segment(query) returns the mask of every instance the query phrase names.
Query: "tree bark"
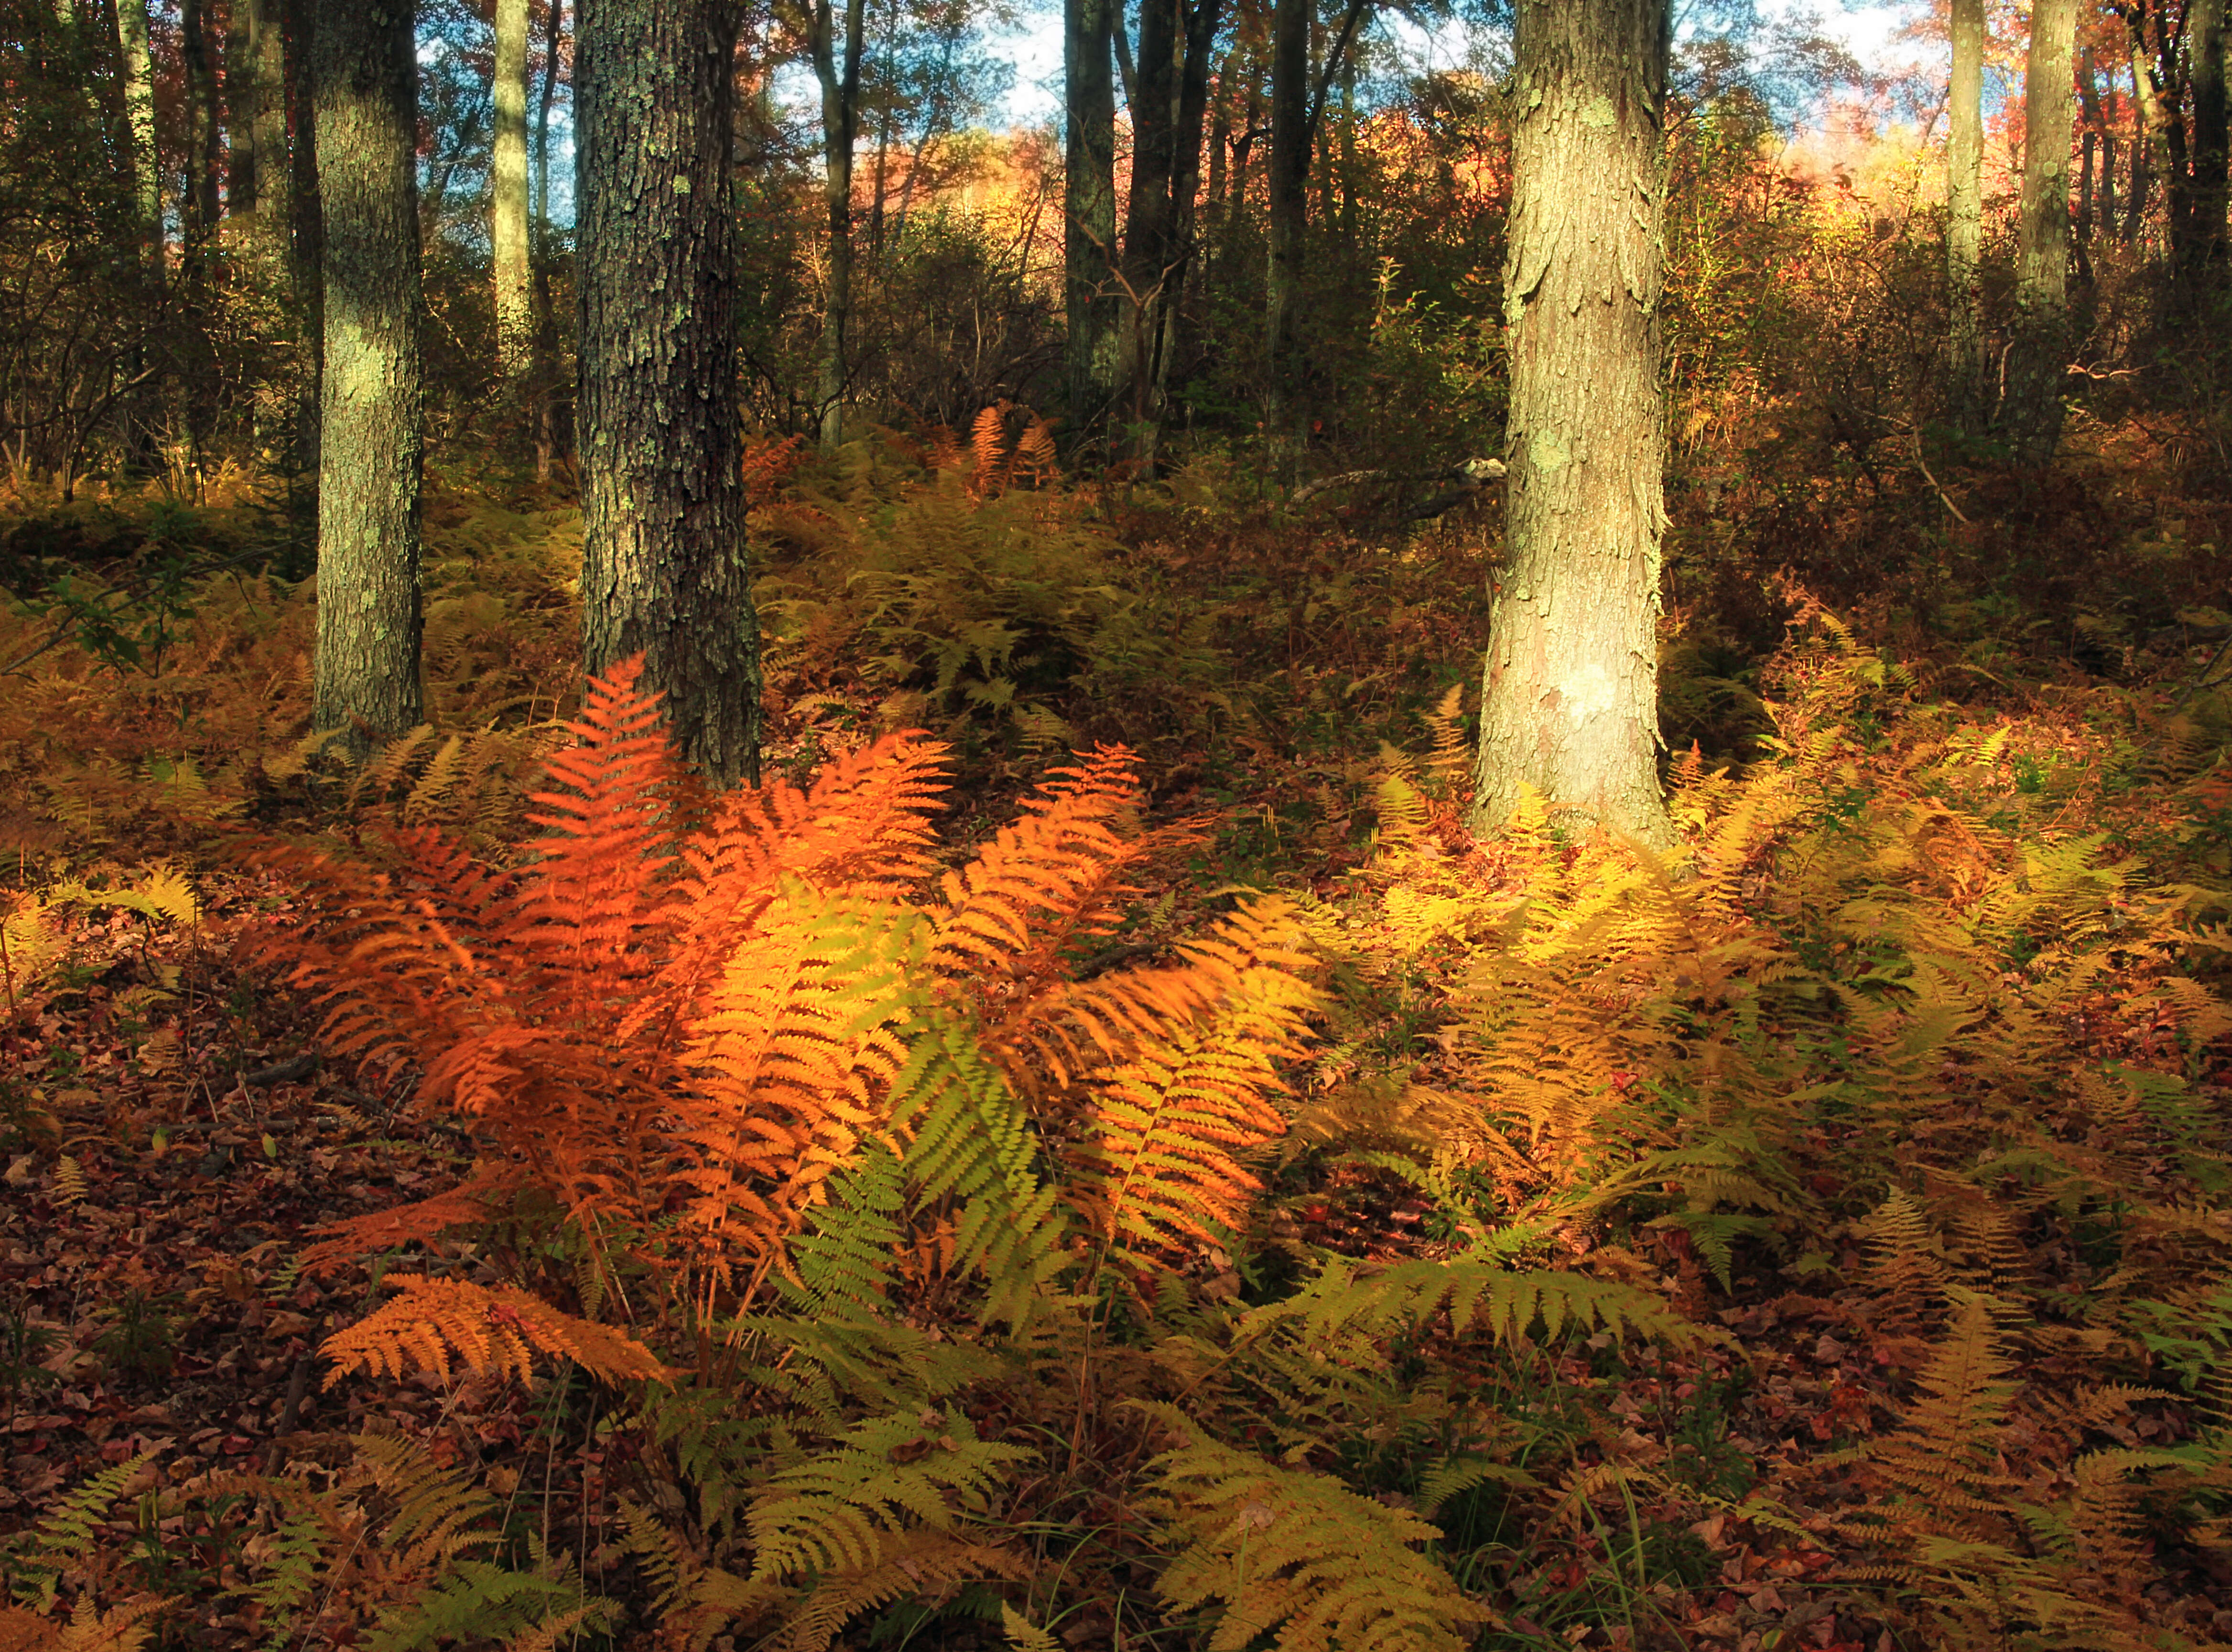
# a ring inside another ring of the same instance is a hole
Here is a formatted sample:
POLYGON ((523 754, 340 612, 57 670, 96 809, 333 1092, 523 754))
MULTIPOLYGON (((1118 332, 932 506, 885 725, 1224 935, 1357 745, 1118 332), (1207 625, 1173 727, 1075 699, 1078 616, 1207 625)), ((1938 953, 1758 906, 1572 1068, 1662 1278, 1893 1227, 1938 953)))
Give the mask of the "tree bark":
POLYGON ((243 223, 242 252, 256 265, 266 285, 277 289, 285 284, 289 241, 289 189, 286 49, 279 0, 233 0, 225 66, 230 165, 227 207, 230 217, 243 223))
POLYGON ((2228 162, 2232 159, 2232 144, 2229 146, 2225 11, 2224 0, 2193 0, 2187 18, 2194 133, 2190 271, 2197 277, 2223 271, 2227 259, 2228 162))
POLYGON ((1066 349, 1069 424, 1080 440, 1105 417, 1114 393, 1121 303, 1115 276, 1114 93, 1111 52, 1119 0, 1065 0, 1066 158, 1064 179, 1066 349))
POLYGON ((2037 0, 2033 8, 2025 88, 2026 146, 2018 236, 2015 320, 2001 425, 2017 463, 2039 467, 2052 459, 2064 420, 2062 395, 2068 361, 2069 160, 2072 141, 2076 0, 2037 0))
POLYGON ((318 167, 318 117, 310 67, 316 40, 318 0, 285 0, 288 91, 294 114, 291 172, 293 273, 299 316, 308 353, 295 434, 295 468, 297 473, 315 478, 320 470, 324 349, 323 212, 318 167))
POLYGON ((1950 321, 1949 402, 1956 427, 1972 432, 1981 420, 1983 384, 1983 349, 1979 303, 1979 271, 1982 215, 1981 174, 1982 140, 1982 94, 1985 29, 1984 0, 1951 0, 1952 67, 1950 95, 1950 138, 1948 150, 1948 283, 1950 321))
POLYGON ((1291 340, 1294 327, 1306 217, 1308 166, 1309 33, 1315 0, 1277 0, 1272 27, 1270 88, 1270 152, 1268 178, 1266 356, 1269 387, 1275 409, 1285 405, 1291 340))
POLYGON ((312 726, 346 731, 343 743, 360 750, 423 721, 420 676, 419 513, 423 439, 422 369, 418 335, 421 283, 416 187, 416 8, 407 0, 331 0, 319 7, 312 75, 320 148, 325 334, 319 503, 319 584, 312 726))
POLYGON ((1657 772, 1656 675, 1665 417, 1659 382, 1664 166, 1663 120, 1671 40, 1668 0, 1519 0, 1513 99, 1515 179, 1504 280, 1510 364, 1506 566, 1492 604, 1474 818, 1476 830, 1498 831, 1528 795, 1547 798, 1555 817, 1593 823, 1655 846, 1673 841, 1657 772))
POLYGON ((760 690, 758 634, 750 585, 741 478, 741 426, 735 381, 737 289, 730 171, 736 9, 730 0, 587 0, 577 10, 575 74, 580 358, 577 418, 584 528, 582 595, 584 667, 594 673, 638 653, 646 655, 644 686, 662 693, 681 753, 717 785, 756 779, 760 690))
POLYGON ((835 452, 843 438, 843 406, 847 381, 847 349, 853 284, 853 185, 866 0, 846 0, 842 52, 834 39, 836 19, 833 0, 814 0, 812 53, 820 88, 824 139, 824 200, 828 238, 826 291, 817 390, 820 408, 819 444, 823 452, 835 452))
POLYGON ((1122 254, 1124 298, 1119 370, 1119 392, 1131 422, 1142 426, 1153 419, 1152 397, 1165 276, 1174 262, 1176 205, 1172 189, 1178 159, 1178 114, 1176 101, 1184 42, 1181 0, 1141 0, 1138 52, 1130 101, 1132 148, 1122 254))
POLYGON ((185 183, 182 196, 183 263, 193 284, 207 283, 218 223, 220 163, 222 159, 217 73, 204 0, 184 0, 180 15, 187 148, 185 183))
POLYGON ((153 69, 146 0, 115 0, 120 56, 124 68, 124 98, 136 204, 145 268, 159 287, 164 278, 165 254, 160 163, 156 144, 153 69))
POLYGON ((495 55, 492 94, 494 118, 491 159, 490 224, 497 374, 515 394, 530 374, 533 363, 534 326, 529 236, 529 192, 527 119, 529 0, 497 0, 495 11, 495 55))
POLYGON ((550 127, 556 91, 563 26, 564 0, 548 0, 545 19, 545 53, 537 110, 535 144, 535 234, 532 287, 535 312, 535 450, 537 482, 547 484, 555 468, 559 442, 558 342, 552 283, 550 218, 550 127))

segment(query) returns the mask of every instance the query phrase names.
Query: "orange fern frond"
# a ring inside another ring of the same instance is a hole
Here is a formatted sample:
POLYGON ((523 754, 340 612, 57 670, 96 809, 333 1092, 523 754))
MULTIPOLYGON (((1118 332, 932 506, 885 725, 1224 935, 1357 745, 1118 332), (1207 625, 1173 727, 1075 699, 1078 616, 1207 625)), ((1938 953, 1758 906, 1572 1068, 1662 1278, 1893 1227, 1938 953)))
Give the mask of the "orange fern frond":
POLYGON ((478 1225, 490 1220, 509 1190, 504 1167, 483 1166, 464 1183, 435 1196, 320 1226, 315 1232, 324 1236, 303 1249, 299 1257, 304 1272, 314 1275, 363 1257, 416 1242, 431 1242, 451 1229, 478 1225))
POLYGON ((1003 400, 982 408, 973 421, 970 439, 972 466, 969 485, 971 491, 982 495, 996 493, 1005 478, 1002 463, 1006 416, 1009 406, 1003 400))
POLYGON ((387 1280, 404 1293, 349 1328, 327 1338, 321 1350, 333 1363, 323 1385, 329 1389, 344 1376, 359 1369, 401 1376, 414 1366, 431 1369, 445 1381, 452 1375, 453 1357, 475 1374, 527 1378, 535 1350, 568 1358, 600 1381, 667 1380, 672 1374, 643 1345, 620 1331, 558 1311, 529 1292, 509 1287, 485 1288, 458 1280, 402 1275, 387 1280))
POLYGON ((880 1124, 891 1083, 906 1057, 897 1031, 909 1011, 908 971, 919 959, 918 923, 884 903, 825 896, 795 884, 767 914, 755 939, 729 959, 709 1009, 698 1020, 687 1061, 697 1077, 695 1103, 675 1132, 681 1159, 671 1173, 685 1196, 682 1212, 710 1275, 718 1278, 728 1246, 759 1252, 792 1231, 827 1175, 853 1157, 861 1138, 880 1124))

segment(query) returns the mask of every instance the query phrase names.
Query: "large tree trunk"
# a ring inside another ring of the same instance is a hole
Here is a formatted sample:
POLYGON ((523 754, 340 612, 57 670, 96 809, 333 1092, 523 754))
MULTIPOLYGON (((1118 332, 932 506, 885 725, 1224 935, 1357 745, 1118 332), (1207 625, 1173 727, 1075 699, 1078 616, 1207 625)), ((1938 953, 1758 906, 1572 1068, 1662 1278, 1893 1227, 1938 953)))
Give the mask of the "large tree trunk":
POLYGON ((497 373, 515 396, 526 381, 533 366, 535 321, 531 291, 529 226, 529 190, 527 118, 529 0, 498 0, 496 7, 490 201, 490 225, 497 373))
POLYGON ((2052 459, 2064 418, 2062 396, 2070 351, 2067 286, 2069 254, 2069 158, 2072 145, 2076 0, 2035 0, 2026 72, 2026 141, 2016 270, 2016 311, 2008 361, 2007 397, 2001 412, 2001 425, 2018 463, 2037 467, 2052 459))
POLYGON ((346 730, 345 743, 360 751, 373 739, 401 733, 421 722, 419 537, 423 400, 418 329, 421 286, 416 183, 415 7, 406 0, 351 0, 319 8, 312 71, 323 208, 324 354, 319 504, 319 570, 313 727, 346 730))
POLYGON ((815 0, 813 14, 813 57, 820 87, 824 138, 824 197, 828 239, 825 302, 817 390, 820 408, 819 444, 823 452, 834 452, 843 440, 843 403, 847 384, 847 349, 853 284, 853 182, 865 16, 865 0, 846 0, 842 56, 834 37, 836 23, 833 0, 815 0))
POLYGON ((2197 278, 2206 270, 2223 271, 2227 259, 2228 160, 2232 159, 2232 145, 2229 146, 2225 11, 2224 0, 2193 0, 2187 17, 2194 133, 2190 270, 2197 278))
POLYGON ((1948 285, 1950 321, 1949 403, 1956 426, 1971 431, 1979 420, 1983 384, 1983 350, 1979 305, 1979 270, 1982 216, 1981 168, 1982 144, 1982 94, 1985 29, 1984 0, 1951 0, 1952 65, 1950 94, 1950 139, 1948 149, 1948 285))
POLYGON ((1080 439, 1106 415, 1114 393, 1121 302, 1115 277, 1114 94, 1112 53, 1119 0, 1065 0, 1066 153, 1064 189, 1067 403, 1071 431, 1080 439))
POLYGON ((717 785, 757 777, 759 639, 749 576, 735 356, 737 293, 730 172, 736 8, 730 0, 587 0, 577 11, 575 72, 580 355, 577 439, 585 529, 581 587, 585 667, 597 673, 639 652, 646 655, 645 686, 662 693, 681 752, 717 785))
POLYGON ((1593 823, 1656 846, 1673 839, 1657 773, 1656 671, 1665 421, 1659 378, 1664 197, 1663 120, 1671 33, 1668 0, 1519 0, 1516 15, 1513 193, 1504 281, 1510 359, 1506 564, 1492 607, 1474 820, 1476 830, 1497 831, 1530 792, 1546 797, 1554 815, 1593 823))

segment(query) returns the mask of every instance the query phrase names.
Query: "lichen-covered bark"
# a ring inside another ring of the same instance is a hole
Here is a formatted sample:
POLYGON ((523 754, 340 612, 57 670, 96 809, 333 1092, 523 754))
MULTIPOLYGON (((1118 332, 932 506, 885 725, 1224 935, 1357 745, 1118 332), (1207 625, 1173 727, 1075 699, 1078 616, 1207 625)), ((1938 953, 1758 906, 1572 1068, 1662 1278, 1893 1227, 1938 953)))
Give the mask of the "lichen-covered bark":
POLYGON ((2053 458, 2063 423, 2063 394, 2070 352, 2067 278, 2069 253, 2069 159, 2072 145, 2076 0, 2036 0, 2032 13, 2025 95, 2026 140, 2016 266, 2015 316, 2008 357, 2007 392, 2001 413, 2000 425, 2018 463, 2040 466, 2053 458))
POLYGON ((1982 216, 1981 185, 1982 66, 1985 41, 1984 0, 1951 0, 1952 53, 1949 110, 1947 274, 1950 321, 1949 398, 1956 422, 1967 426, 1976 420, 1982 383, 1983 357, 1979 303, 1979 271, 1982 216))
POLYGON ((1671 841, 1656 768, 1656 621, 1658 615, 1664 419, 1660 382, 1663 194, 1662 120, 1669 47, 1666 0, 1520 0, 1513 101, 1515 179, 1505 277, 1510 362, 1506 563, 1494 602, 1485 679, 1475 825, 1498 830, 1528 790, 1546 797, 1556 817, 1596 823, 1649 843, 1671 841))
POLYGON ((498 375, 516 387, 529 375, 533 361, 534 317, 529 281, 529 178, 527 134, 529 0, 497 0, 496 10, 490 204, 492 272, 498 375))
POLYGON ((749 582, 735 368, 735 216, 729 196, 735 6, 727 0, 585 0, 577 15, 575 75, 580 349, 578 441, 584 523, 582 597, 585 666, 594 673, 639 652, 646 656, 646 685, 662 693, 684 756, 717 784, 756 778, 759 695, 758 634, 749 582))
POLYGON ((313 727, 347 730, 350 745, 405 732, 423 720, 420 677, 419 513, 423 405, 418 325, 421 296, 415 158, 416 109, 415 7, 406 0, 352 0, 320 8, 311 65, 322 207, 323 354, 318 516, 319 570, 313 727))

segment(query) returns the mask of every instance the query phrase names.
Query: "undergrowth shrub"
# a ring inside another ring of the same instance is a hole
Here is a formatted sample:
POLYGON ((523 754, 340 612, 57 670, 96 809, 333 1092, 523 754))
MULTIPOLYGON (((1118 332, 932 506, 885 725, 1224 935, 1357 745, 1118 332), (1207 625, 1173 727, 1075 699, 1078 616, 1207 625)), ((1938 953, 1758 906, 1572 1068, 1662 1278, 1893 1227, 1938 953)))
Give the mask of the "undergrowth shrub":
POLYGON ((2232 898, 2196 861, 2190 817, 2216 795, 2218 755, 2176 720, 2140 736, 2051 719, 1985 719, 1919 699, 1914 678, 1820 612, 1776 670, 1769 756, 1742 777, 1677 762, 1672 810, 1685 841, 1665 860, 1625 843, 1563 841, 1530 802, 1496 842, 1474 844, 1457 829, 1470 775, 1452 696, 1431 756, 1385 755, 1376 857, 1345 899, 1307 900, 1313 934, 1349 983, 1300 1135, 1362 1148, 1482 1227, 1596 1232, 1600 1262, 1663 1281, 1690 1304, 1779 1276, 1917 1388, 1897 1428, 1865 1449, 1858 1469, 1866 1503, 1848 1522, 1885 1557, 1877 1572, 1948 1644, 2139 1645, 2151 1621, 2135 1555, 2166 1526, 2196 1545, 2221 1536, 2228 1437, 2213 1423, 2176 1449, 2088 1449, 2131 1408, 2168 1397, 2131 1382, 2073 1386, 2049 1376, 2084 1350, 2142 1382, 2151 1360, 2191 1361, 2232 1221, 2222 1043, 2232 1018, 2196 972, 2220 969, 2232 898))
MULTIPOLYGON (((506 1523, 496 1499, 411 1442, 367 1436, 341 1474, 217 1475, 159 1494, 159 1507, 214 1509, 243 1538, 236 1592, 260 1604, 276 1643, 322 1632, 402 1647, 445 1636, 546 1646, 586 1625, 657 1629, 662 1644, 703 1648, 726 1633, 818 1652, 841 1633, 910 1633, 944 1614, 996 1617, 1022 1646, 1145 1580, 1165 1623, 1220 1647, 1458 1649, 1491 1610, 1448 1571, 1431 1511, 1484 1482, 1536 1483, 1508 1460, 1522 1441, 1465 1369, 1506 1360, 1527 1368, 1577 1337, 1694 1347, 1707 1338, 1653 1295, 1612 1280, 1521 1266, 1541 1234, 1474 1232, 1445 1253, 1379 1271, 1325 1256, 1251 1293, 1231 1275, 1318 995, 1287 901, 1251 897, 1158 964, 1112 959, 1105 943, 1150 858, 1183 847, 1197 828, 1144 824, 1125 752, 1106 749, 1063 769, 969 861, 941 871, 929 826, 943 753, 920 737, 889 737, 798 786, 707 799, 691 790, 630 667, 591 685, 572 746, 549 756, 522 855, 497 868, 426 829, 396 827, 368 862, 282 849, 315 920, 295 935, 253 938, 327 1008, 326 1045, 339 1055, 423 1067, 416 1106, 459 1116, 484 1145, 467 1180, 442 1195, 328 1228, 306 1266, 387 1252, 399 1296, 326 1344, 334 1369, 518 1379, 555 1357, 620 1389, 600 1435, 635 1465, 596 1596, 582 1587, 583 1557, 506 1523), (1405 1350, 1424 1339, 1450 1355, 1423 1377, 1405 1350)), ((41 1573, 84 1603, 113 1594, 119 1579, 74 1549, 41 1573)))

